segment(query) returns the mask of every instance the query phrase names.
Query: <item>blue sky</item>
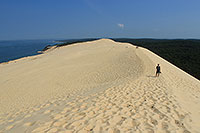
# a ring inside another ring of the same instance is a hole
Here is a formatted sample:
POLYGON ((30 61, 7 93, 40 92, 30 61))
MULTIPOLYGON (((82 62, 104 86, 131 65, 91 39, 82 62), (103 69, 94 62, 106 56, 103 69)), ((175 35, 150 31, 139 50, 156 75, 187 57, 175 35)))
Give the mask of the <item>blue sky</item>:
POLYGON ((71 39, 75 38, 106 37, 116 37, 139 38, 200 38, 200 1, 198 0, 0 0, 0 40, 36 39, 71 39))

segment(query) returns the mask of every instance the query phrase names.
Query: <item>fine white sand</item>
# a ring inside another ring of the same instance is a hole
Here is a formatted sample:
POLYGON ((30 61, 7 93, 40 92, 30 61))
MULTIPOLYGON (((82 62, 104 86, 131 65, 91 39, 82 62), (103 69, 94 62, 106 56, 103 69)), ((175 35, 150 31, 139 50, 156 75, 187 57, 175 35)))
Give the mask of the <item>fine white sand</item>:
POLYGON ((127 132, 136 132, 161 133, 166 132, 179 133, 196 133, 200 132, 200 81, 191 76, 150 51, 146 49, 125 43, 118 43, 108 39, 103 39, 95 41, 75 44, 48 51, 41 55, 24 58, 6 63, 0 64, 0 132, 16 133, 29 132, 64 132, 68 133, 73 132, 78 132, 82 133, 87 132, 108 132, 112 133, 127 132), (155 77, 155 67, 159 62, 162 73, 159 77, 155 77))

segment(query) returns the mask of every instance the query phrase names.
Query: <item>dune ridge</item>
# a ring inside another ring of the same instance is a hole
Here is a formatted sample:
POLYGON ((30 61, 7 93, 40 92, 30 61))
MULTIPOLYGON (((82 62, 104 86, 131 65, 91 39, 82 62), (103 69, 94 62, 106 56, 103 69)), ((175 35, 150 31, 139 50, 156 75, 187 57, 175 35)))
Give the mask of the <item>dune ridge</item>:
POLYGON ((0 64, 0 132, 90 132, 111 132, 115 133, 124 132, 182 132, 187 133, 191 132, 198 133, 200 128, 199 124, 200 122, 200 81, 194 78, 155 54, 148 50, 140 47, 139 48, 127 43, 118 43, 108 39, 102 39, 95 41, 80 43, 59 48, 41 55, 32 57, 28 59, 20 60, 15 63, 4 64, 0 64), (162 73, 159 77, 155 78, 155 67, 157 63, 161 64, 161 69, 162 73))

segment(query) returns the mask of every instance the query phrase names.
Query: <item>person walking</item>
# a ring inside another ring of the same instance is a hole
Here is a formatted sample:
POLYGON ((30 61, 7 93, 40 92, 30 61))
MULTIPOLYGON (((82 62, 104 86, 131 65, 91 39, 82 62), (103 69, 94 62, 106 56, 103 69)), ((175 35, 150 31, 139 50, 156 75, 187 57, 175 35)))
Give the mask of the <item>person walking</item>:
POLYGON ((159 77, 159 75, 161 72, 160 66, 159 63, 156 67, 156 77, 159 77))

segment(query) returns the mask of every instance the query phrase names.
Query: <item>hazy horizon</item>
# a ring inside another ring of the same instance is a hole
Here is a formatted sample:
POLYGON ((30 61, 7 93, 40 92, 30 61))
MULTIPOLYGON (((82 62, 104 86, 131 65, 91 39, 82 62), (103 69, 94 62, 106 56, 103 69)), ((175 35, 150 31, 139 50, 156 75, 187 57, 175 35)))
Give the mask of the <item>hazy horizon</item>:
POLYGON ((200 40, 200 38, 152 38, 148 37, 150 38, 146 37, 136 38, 131 37, 133 38, 129 37, 93 37, 89 38, 60 38, 50 39, 52 38, 47 39, 43 38, 45 39, 18 39, 4 40, 0 40, 1 42, 4 41, 29 41, 34 40, 32 41, 37 40, 50 40, 54 41, 67 40, 74 40, 89 39, 152 39, 163 40, 167 39, 165 40, 180 40, 178 39, 183 40, 200 40))
POLYGON ((199 4, 200 6, 200 1, 190 0, 192 1, 182 0, 176 0, 162 1, 158 0, 150 1, 145 0, 141 1, 136 1, 128 0, 124 1, 118 0, 76 0, 78 1, 70 0, 67 1, 63 0, 58 1, 50 0, 32 0, 28 1, 24 0, 17 1, 11 0, 0 0, 0 16, 1 20, 0 25, 0 41, 11 40, 26 40, 49 39, 53 39, 57 40, 64 39, 101 38, 136 38, 171 39, 200 39, 200 29, 199 25, 200 21, 199 15, 200 11, 199 4))

